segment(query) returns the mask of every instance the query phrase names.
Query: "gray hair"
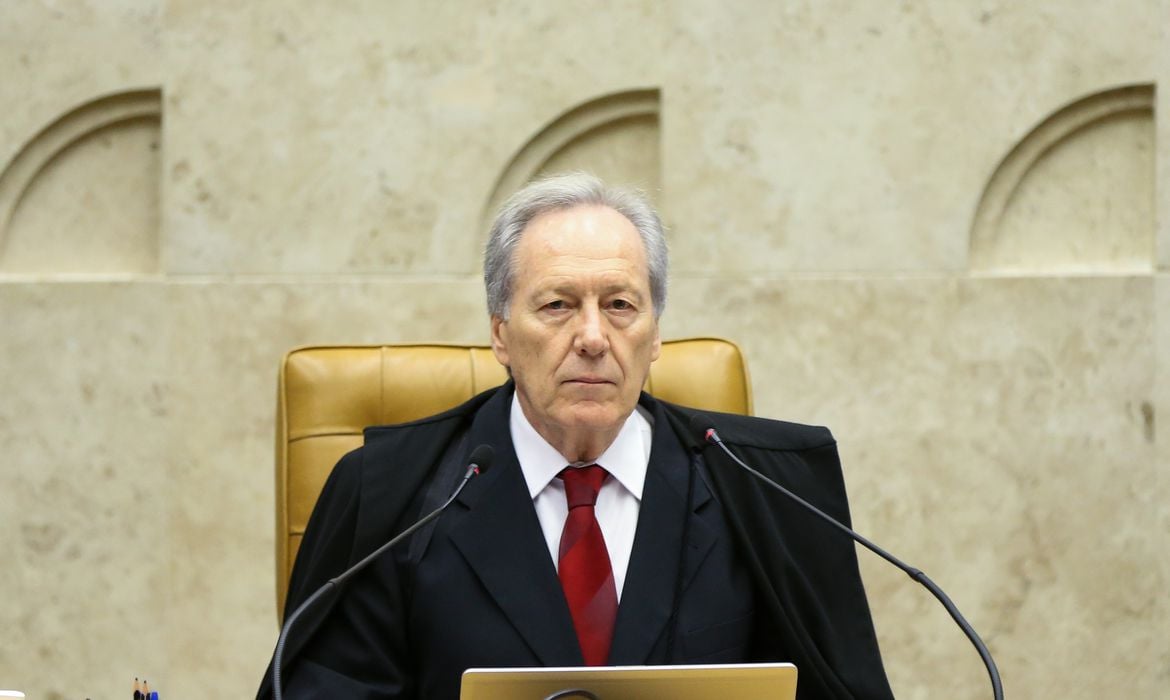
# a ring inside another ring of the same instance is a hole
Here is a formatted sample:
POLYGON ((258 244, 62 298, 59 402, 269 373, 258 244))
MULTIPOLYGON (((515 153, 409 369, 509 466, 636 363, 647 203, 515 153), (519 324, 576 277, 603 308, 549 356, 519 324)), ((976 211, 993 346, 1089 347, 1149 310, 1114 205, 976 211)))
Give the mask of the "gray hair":
POLYGON ((484 278, 489 314, 507 320, 513 288, 515 249, 525 229, 531 221, 541 214, 582 205, 602 205, 617 211, 631 222, 641 237, 646 255, 654 317, 660 317, 666 302, 668 268, 668 254, 662 222, 646 196, 640 191, 607 185, 594 175, 580 172, 549 177, 532 182, 514 194, 502 205, 490 229, 484 257, 484 278))

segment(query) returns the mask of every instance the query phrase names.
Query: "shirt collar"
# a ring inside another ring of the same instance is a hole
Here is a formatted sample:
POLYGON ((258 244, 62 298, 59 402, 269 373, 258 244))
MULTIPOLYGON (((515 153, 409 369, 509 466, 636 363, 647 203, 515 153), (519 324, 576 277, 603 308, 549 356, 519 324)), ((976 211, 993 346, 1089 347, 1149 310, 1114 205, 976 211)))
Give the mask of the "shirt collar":
MULTIPOLYGON (((614 441, 595 462, 600 465, 637 499, 641 501, 651 446, 652 427, 639 405, 626 420, 614 441)), ((570 462, 538 433, 525 416, 516 394, 513 393, 510 415, 510 430, 515 451, 530 493, 530 498, 535 498, 570 462)))

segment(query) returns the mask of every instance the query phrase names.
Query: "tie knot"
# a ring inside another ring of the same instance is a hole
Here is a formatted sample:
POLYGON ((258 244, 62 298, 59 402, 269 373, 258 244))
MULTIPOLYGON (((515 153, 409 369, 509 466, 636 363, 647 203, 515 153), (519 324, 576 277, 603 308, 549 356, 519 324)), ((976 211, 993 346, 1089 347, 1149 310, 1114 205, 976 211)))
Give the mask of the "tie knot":
POLYGON ((569 510, 581 506, 595 506, 600 488, 608 474, 605 469, 595 464, 584 467, 568 467, 559 474, 564 483, 569 510))

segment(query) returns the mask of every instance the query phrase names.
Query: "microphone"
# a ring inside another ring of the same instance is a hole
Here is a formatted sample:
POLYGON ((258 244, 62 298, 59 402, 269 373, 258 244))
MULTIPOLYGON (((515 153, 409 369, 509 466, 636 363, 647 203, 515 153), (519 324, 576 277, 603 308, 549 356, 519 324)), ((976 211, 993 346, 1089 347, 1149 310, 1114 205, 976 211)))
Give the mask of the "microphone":
POLYGON ((797 495, 740 460, 724 443, 716 431, 710 418, 702 414, 694 414, 689 422, 692 433, 698 436, 701 442, 716 445, 739 466, 767 485, 783 494, 832 526, 846 534, 854 540, 901 570, 927 589, 943 606, 975 647, 984 663, 991 680, 995 700, 1003 700, 1002 684, 998 669, 989 651, 981 639, 943 590, 922 571, 910 566, 855 531, 841 523, 797 495))
POLYGON ((472 477, 486 472, 491 466, 494 459, 494 450, 490 445, 482 444, 474 449, 469 458, 469 465, 462 479, 450 496, 444 503, 340 574, 330 579, 297 607, 284 623, 278 639, 273 661, 273 687, 275 700, 282 700, 281 661, 288 634, 299 616, 327 592, 337 588, 380 556, 408 537, 420 528, 440 516, 457 497, 472 477))

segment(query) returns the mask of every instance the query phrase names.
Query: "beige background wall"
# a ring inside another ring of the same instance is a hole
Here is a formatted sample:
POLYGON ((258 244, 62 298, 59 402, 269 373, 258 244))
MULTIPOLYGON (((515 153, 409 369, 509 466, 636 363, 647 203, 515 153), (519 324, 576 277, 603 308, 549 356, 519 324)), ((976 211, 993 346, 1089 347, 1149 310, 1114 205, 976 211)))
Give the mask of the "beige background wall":
MULTIPOLYGON (((1170 123, 1165 115, 1170 74, 1170 5, 1164 0, 1036 2, 711 2, 571 3, 14 0, 0 7, 0 679, 39 698, 115 697, 143 674, 169 697, 235 697, 252 693, 275 640, 272 449, 275 366, 285 350, 302 343, 487 340, 478 261, 487 209, 507 190, 541 171, 583 166, 651 189, 672 229, 673 278, 663 335, 719 334, 739 340, 750 359, 759 414, 832 426, 840 441, 857 527, 923 569, 948 590, 991 646, 1011 698, 1162 697, 1170 681, 1170 437, 1156 423, 1170 412, 1170 123)), ((987 698, 986 678, 975 654, 930 595, 866 554, 862 564, 892 684, 900 698, 987 698)))

